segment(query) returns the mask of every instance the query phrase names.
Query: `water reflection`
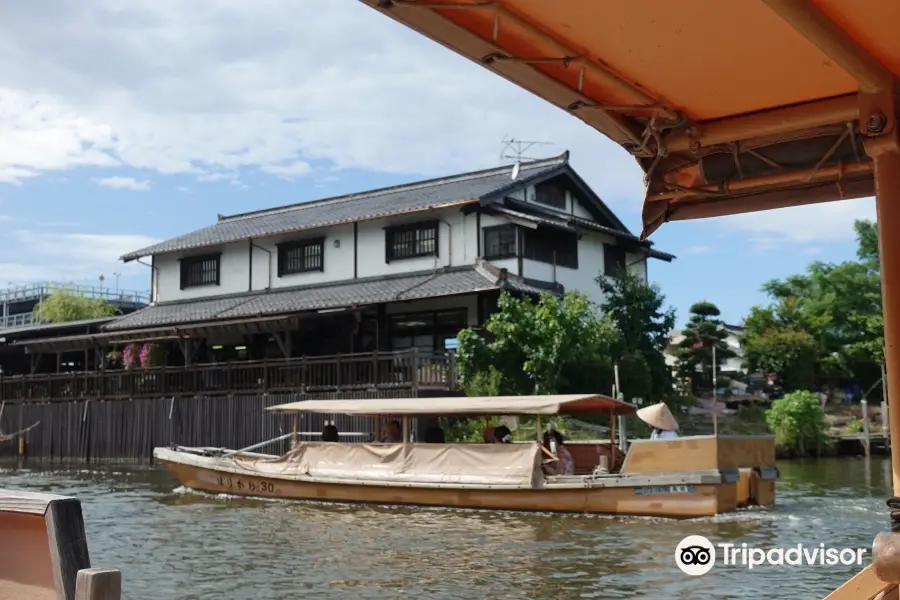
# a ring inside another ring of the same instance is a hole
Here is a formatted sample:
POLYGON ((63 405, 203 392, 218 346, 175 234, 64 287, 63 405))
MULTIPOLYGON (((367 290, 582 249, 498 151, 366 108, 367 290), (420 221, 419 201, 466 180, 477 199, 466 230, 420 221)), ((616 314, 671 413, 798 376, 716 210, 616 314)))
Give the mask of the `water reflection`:
POLYGON ((184 493, 163 471, 147 468, 107 467, 36 468, 0 470, 6 486, 74 495, 82 498, 93 563, 123 569, 127 599, 286 598, 312 596, 319 598, 532 598, 759 598, 764 597, 821 598, 855 572, 855 567, 761 567, 751 570, 723 566, 700 578, 685 577, 673 564, 674 547, 688 534, 702 534, 715 541, 772 546, 824 543, 850 547, 870 547, 874 535, 888 526, 885 502, 891 481, 889 464, 882 460, 849 459, 782 463, 775 509, 743 511, 710 519, 679 521, 661 519, 547 515, 282 502, 184 493))

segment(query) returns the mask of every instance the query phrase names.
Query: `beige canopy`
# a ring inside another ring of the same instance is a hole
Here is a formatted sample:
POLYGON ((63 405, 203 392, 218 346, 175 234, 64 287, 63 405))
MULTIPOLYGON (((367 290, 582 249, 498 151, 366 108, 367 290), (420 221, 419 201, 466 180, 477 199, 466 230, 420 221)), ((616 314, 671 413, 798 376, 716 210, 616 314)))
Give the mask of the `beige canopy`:
POLYGON ((567 414, 571 415, 602 414, 630 415, 635 413, 636 406, 603 395, 591 394, 569 395, 470 397, 412 398, 345 400, 312 400, 296 402, 270 407, 266 410, 281 412, 335 413, 350 415, 406 415, 429 416, 464 415, 540 415, 567 414))

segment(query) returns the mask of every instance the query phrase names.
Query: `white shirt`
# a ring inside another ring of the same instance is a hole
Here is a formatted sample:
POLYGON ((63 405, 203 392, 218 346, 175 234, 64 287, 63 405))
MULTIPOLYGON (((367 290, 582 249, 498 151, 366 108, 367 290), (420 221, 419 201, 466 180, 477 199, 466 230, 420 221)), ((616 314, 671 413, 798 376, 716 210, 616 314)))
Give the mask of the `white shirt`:
POLYGON ((674 439, 679 437, 677 433, 674 431, 659 430, 655 429, 652 433, 650 439, 674 439))

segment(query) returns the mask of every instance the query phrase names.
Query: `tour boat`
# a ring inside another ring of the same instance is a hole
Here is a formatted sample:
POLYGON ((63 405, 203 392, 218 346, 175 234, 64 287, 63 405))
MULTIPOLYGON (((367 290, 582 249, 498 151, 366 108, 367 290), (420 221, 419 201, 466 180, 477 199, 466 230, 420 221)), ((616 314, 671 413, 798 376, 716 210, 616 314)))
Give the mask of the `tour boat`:
POLYGON ((745 505, 774 505, 775 449, 773 437, 704 435, 667 439, 634 439, 625 452, 616 441, 616 417, 635 414, 636 406, 603 395, 557 395, 549 396, 417 398, 346 400, 309 400, 269 407, 270 412, 294 414, 293 432, 241 450, 178 447, 154 449, 154 456, 182 486, 196 491, 282 499, 545 512, 559 512, 672 517, 702 517, 733 511, 745 505), (538 440, 512 443, 420 443, 410 441, 409 423, 412 417, 535 417, 538 440), (402 421, 401 443, 298 441, 297 424, 300 412, 373 417, 378 425, 386 417, 402 421), (556 415, 597 415, 610 415, 610 440, 566 443, 575 466, 574 475, 548 475, 544 464, 555 459, 555 445, 549 449, 541 444, 541 418, 556 415), (279 457, 250 451, 292 437, 291 449, 279 457))

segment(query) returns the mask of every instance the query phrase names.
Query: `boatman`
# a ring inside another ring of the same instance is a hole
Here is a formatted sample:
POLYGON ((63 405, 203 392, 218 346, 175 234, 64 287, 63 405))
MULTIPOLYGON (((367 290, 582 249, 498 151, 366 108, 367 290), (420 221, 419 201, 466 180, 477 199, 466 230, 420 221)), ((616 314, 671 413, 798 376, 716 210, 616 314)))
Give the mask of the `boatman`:
POLYGON ((665 403, 659 403, 639 409, 636 413, 638 417, 652 428, 651 439, 657 439, 678 438, 676 431, 679 427, 678 423, 665 403))

